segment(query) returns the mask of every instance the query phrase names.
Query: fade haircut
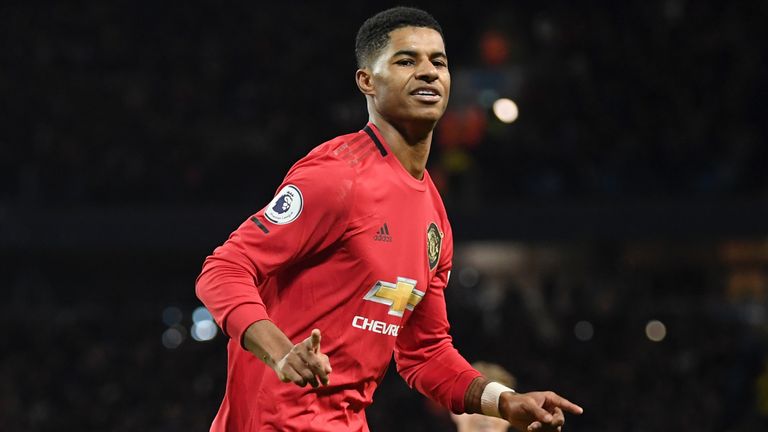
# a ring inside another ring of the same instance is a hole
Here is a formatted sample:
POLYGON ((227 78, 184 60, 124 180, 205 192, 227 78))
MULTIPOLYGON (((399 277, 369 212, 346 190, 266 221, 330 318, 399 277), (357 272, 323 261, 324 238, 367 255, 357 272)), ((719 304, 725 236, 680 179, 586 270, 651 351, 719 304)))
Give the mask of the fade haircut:
POLYGON ((428 13, 420 9, 400 6, 380 12, 366 20, 362 25, 357 33, 355 50, 358 67, 362 68, 369 65, 372 61, 389 42, 389 33, 403 27, 420 27, 433 29, 443 37, 443 32, 438 22, 428 13))

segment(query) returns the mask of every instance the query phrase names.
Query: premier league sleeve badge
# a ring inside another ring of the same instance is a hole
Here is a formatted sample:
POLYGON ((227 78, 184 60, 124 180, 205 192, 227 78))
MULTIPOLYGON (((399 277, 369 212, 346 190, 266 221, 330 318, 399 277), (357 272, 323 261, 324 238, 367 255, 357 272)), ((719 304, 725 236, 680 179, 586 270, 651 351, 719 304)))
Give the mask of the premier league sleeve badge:
POLYGON ((266 219, 275 224, 281 225, 290 223, 297 219, 301 213, 303 208, 303 197, 301 191, 295 186, 290 184, 283 187, 275 196, 265 209, 264 215, 266 219))

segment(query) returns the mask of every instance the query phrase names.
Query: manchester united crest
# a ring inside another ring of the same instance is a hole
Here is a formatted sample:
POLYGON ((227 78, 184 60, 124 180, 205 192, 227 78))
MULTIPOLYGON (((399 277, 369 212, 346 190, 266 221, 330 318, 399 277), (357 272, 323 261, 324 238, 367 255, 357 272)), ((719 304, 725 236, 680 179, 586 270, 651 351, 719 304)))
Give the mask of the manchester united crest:
POLYGON ((443 233, 440 232, 436 224, 433 222, 428 226, 427 233, 427 247, 428 261, 430 270, 434 270, 439 262, 443 233))

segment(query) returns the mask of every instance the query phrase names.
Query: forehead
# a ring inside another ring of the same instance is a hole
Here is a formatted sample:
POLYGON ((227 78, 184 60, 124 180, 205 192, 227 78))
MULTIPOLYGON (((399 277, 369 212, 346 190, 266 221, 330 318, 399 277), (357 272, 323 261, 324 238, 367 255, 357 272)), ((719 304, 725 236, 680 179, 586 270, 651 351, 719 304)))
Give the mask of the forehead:
POLYGON ((436 52, 445 53, 444 41, 440 33, 433 29, 424 27, 409 27, 397 28, 389 33, 389 43, 383 51, 388 56, 399 51, 407 51, 424 52, 431 54, 436 52))

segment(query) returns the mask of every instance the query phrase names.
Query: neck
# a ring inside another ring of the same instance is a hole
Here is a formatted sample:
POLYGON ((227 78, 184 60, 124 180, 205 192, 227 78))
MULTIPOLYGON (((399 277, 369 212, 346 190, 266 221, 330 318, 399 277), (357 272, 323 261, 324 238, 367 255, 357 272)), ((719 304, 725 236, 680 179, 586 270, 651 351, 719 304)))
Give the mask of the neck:
POLYGON ((372 113, 368 120, 375 125, 389 146, 391 151, 410 175, 419 180, 423 178, 430 150, 435 122, 428 122, 420 124, 415 122, 411 124, 404 123, 398 124, 388 121, 376 113, 372 113))

